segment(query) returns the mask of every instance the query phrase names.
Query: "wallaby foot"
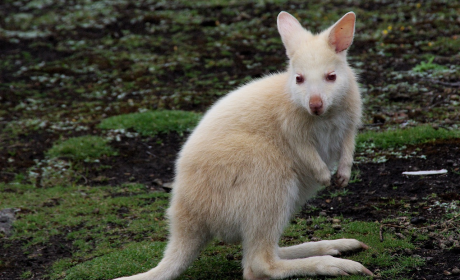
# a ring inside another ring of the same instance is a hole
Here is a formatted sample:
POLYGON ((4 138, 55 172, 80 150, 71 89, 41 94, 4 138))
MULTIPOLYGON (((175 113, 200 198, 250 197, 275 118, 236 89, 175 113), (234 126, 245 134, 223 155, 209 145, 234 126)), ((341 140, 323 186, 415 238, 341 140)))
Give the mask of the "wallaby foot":
POLYGON ((250 263, 252 264, 245 268, 244 276, 246 280, 273 279, 281 279, 296 276, 341 276, 355 274, 367 275, 372 276, 372 272, 359 263, 351 260, 337 258, 330 256, 319 256, 300 259, 283 260, 268 256, 271 254, 262 254, 250 263))
POLYGON ((294 246, 286 247, 279 248, 278 254, 281 259, 293 259, 304 258, 314 256, 335 255, 339 255, 342 253, 350 251, 364 250, 369 249, 367 245, 357 240, 353 239, 338 239, 336 240, 327 240, 315 242, 308 242, 294 246))

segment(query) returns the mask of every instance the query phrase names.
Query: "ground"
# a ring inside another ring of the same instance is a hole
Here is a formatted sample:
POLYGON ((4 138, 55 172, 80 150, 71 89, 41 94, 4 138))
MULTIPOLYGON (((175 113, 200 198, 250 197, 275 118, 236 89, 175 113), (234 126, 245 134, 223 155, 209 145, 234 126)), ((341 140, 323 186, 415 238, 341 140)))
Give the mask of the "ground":
MULTIPOLYGON (((64 157, 59 158, 66 167, 75 171, 64 180, 85 186, 118 186, 128 183, 141 183, 150 191, 167 192, 174 175, 174 161, 189 132, 173 132, 147 136, 137 135, 135 130, 117 131, 99 128, 101 120, 117 115, 160 109, 177 109, 202 113, 222 95, 239 85, 272 72, 284 70, 286 57, 275 27, 277 12, 285 10, 297 16, 308 29, 318 31, 328 26, 351 9, 357 13, 356 37, 349 53, 350 64, 357 70, 363 95, 364 107, 363 126, 360 133, 425 126, 441 131, 456 131, 460 122, 460 56, 458 51, 460 47, 460 3, 456 1, 400 1, 394 4, 383 1, 267 1, 237 3, 230 1, 197 1, 192 4, 187 1, 116 1, 99 1, 78 5, 73 1, 5 1, 0 3, 0 183, 5 193, 16 193, 15 183, 32 183, 38 188, 46 188, 53 183, 43 170, 53 165, 47 151, 60 141, 79 136, 92 135, 106 137, 117 155, 103 155, 95 160, 76 160, 64 157)), ((306 219, 317 216, 336 217, 381 223, 381 232, 390 231, 410 239, 416 248, 393 253, 410 256, 419 255, 427 263, 398 276, 410 279, 457 279, 456 267, 460 268, 460 238, 458 208, 460 204, 460 139, 449 139, 389 148, 358 148, 354 169, 355 176, 349 186, 343 189, 333 186, 322 191, 303 208, 298 216, 306 219), (403 176, 402 171, 447 169, 448 174, 427 176, 403 176)), ((72 241, 62 235, 53 235, 45 243, 24 247, 30 240, 0 237, 0 279, 45 279, 50 265, 57 260, 71 256, 76 250, 72 241)), ((25 207, 17 215, 19 219, 36 210, 25 207)), ((51 200, 41 206, 52 207, 60 202, 51 200)), ((315 238, 315 230, 308 230, 307 235, 315 238)), ((130 210, 119 208, 119 216, 130 210)))

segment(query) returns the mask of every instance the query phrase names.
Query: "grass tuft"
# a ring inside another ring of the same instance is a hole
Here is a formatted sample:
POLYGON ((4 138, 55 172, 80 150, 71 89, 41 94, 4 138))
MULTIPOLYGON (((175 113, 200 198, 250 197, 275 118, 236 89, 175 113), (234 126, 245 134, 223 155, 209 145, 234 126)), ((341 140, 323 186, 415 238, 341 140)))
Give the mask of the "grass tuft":
POLYGON ((370 131, 363 133, 357 135, 357 149, 364 149, 372 145, 376 148, 380 148, 384 149, 388 148, 401 147, 407 145, 412 145, 424 143, 436 140, 437 139, 441 139, 460 138, 460 131, 455 130, 435 129, 429 126, 428 125, 404 129, 400 129, 382 132, 376 132, 370 131))
POLYGON ((75 160, 92 160, 97 159, 104 155, 109 156, 115 155, 118 153, 111 147, 107 144, 107 140, 102 137, 89 135, 78 137, 70 138, 64 141, 59 142, 56 144, 46 153, 48 157, 54 158, 61 157, 67 157, 71 158, 75 160))
POLYGON ((201 114, 177 110, 158 110, 156 111, 148 111, 140 113, 134 113, 115 116, 102 120, 99 127, 103 129, 132 129, 144 136, 153 136, 160 133, 168 133, 173 131, 180 134, 186 131, 189 131, 195 127, 201 118, 201 114))
POLYGON ((433 61, 435 57, 433 56, 426 62, 422 61, 421 63, 412 68, 412 71, 415 72, 427 72, 431 70, 436 71, 438 71, 447 70, 448 68, 444 66, 434 63, 433 62, 433 61))

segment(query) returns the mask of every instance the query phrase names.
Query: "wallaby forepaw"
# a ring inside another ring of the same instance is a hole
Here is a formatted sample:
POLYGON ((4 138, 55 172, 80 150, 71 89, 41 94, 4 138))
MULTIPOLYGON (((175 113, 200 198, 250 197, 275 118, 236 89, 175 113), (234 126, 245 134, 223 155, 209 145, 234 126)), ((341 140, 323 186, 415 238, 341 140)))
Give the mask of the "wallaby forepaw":
POLYGON ((345 187, 347 186, 351 176, 351 168, 346 167, 342 167, 338 169, 336 176, 336 182, 339 187, 345 187))
POLYGON ((330 186, 331 182, 331 174, 329 170, 328 169, 318 174, 318 175, 316 179, 320 185, 327 187, 330 186))
POLYGON ((338 174, 336 180, 338 186, 341 187, 345 187, 347 186, 349 181, 349 177, 345 176, 347 175, 342 175, 338 174))

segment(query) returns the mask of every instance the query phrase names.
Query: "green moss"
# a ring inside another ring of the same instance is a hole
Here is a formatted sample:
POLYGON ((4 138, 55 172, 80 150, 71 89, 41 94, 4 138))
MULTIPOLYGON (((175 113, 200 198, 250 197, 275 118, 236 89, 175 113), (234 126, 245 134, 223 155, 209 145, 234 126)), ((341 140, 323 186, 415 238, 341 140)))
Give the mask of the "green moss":
POLYGON ((371 146, 384 149, 394 147, 399 147, 407 145, 413 145, 432 141, 439 139, 460 138, 460 131, 456 130, 436 129, 427 125, 421 126, 411 128, 391 130, 382 132, 376 132, 370 131, 363 133, 357 135, 357 148, 363 150, 371 146))
POLYGON ((71 158, 75 160, 92 160, 97 159, 104 155, 107 156, 112 156, 118 154, 107 144, 107 140, 102 137, 98 136, 82 136, 68 139, 57 143, 46 153, 48 157, 67 157, 71 158))
POLYGON ((144 136, 152 136, 161 133, 166 133, 173 132, 182 133, 186 131, 189 131, 196 126, 201 117, 201 114, 190 112, 175 110, 160 110, 156 111, 150 111, 139 113, 135 113, 115 116, 102 120, 99 127, 103 129, 132 129, 144 136))

